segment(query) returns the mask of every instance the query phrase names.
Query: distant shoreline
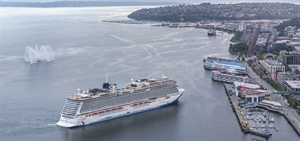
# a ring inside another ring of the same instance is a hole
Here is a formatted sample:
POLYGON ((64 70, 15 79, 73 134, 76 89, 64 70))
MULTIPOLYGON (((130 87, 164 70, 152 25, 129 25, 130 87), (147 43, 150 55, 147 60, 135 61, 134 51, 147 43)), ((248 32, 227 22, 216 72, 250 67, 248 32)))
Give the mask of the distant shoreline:
POLYGON ((181 3, 171 2, 119 2, 101 1, 64 1, 46 2, 12 2, 0 1, 1 7, 24 7, 41 8, 45 8, 64 7, 94 7, 113 6, 153 6, 158 5, 156 6, 167 5, 176 5, 181 3))
POLYGON ((291 3, 249 3, 227 4, 220 4, 203 3, 199 4, 185 4, 172 6, 158 7, 138 10, 128 15, 129 18, 141 21, 149 21, 149 20, 153 21, 174 22, 195 22, 208 21, 208 20, 212 21, 219 20, 217 21, 232 20, 256 20, 269 19, 267 20, 274 19, 289 19, 292 17, 300 17, 300 5, 296 5, 291 3))

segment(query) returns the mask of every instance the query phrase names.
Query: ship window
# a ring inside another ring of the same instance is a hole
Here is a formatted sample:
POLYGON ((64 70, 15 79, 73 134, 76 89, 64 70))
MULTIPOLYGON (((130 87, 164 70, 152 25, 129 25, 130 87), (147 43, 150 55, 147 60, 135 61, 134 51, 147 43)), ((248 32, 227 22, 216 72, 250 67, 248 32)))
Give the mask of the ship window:
POLYGON ((137 87, 137 85, 135 84, 131 84, 131 87, 137 87))

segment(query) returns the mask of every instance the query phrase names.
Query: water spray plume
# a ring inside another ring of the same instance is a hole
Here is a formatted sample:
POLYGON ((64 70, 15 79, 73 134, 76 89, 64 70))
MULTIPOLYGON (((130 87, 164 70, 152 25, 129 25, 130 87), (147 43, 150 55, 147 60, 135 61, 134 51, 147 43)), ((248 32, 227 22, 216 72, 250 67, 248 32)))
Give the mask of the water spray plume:
POLYGON ((24 61, 26 62, 30 62, 30 64, 36 63, 40 61, 46 61, 50 62, 50 61, 54 60, 53 53, 51 46, 47 45, 46 46, 42 46, 41 45, 40 50, 36 44, 35 49, 31 48, 33 47, 28 46, 25 48, 24 61))

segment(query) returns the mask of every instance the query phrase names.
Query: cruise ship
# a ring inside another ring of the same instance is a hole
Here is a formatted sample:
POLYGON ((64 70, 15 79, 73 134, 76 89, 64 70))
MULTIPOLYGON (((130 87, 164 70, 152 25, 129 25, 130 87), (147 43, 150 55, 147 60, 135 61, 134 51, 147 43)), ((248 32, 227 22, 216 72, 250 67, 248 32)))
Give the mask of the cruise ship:
POLYGON ((124 87, 118 87, 117 84, 107 83, 103 83, 102 88, 95 88, 87 90, 82 90, 78 89, 78 92, 75 94, 67 97, 67 100, 61 112, 60 120, 57 123, 58 126, 71 128, 69 127, 83 126, 112 119, 129 115, 150 110, 160 108, 171 104, 176 101, 181 97, 185 90, 183 88, 179 88, 177 82, 171 78, 164 76, 158 78, 140 79, 135 81, 132 79, 130 84, 124 87))

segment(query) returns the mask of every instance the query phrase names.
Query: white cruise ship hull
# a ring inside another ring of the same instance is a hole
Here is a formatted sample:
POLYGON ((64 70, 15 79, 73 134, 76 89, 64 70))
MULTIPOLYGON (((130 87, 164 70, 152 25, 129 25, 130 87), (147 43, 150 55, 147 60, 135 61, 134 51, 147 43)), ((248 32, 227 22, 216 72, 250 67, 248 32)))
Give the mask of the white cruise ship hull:
POLYGON ((69 127, 67 128, 73 127, 89 125, 95 123, 113 119, 138 113, 167 106, 175 102, 181 97, 184 92, 184 89, 179 89, 179 93, 172 94, 167 96, 168 97, 163 97, 152 100, 147 100, 147 104, 146 102, 139 105, 128 104, 123 106, 119 109, 115 111, 107 113, 108 114, 102 113, 104 114, 98 114, 87 116, 83 116, 67 117, 63 115, 61 115, 60 120, 57 124, 58 126, 65 127, 69 127))

